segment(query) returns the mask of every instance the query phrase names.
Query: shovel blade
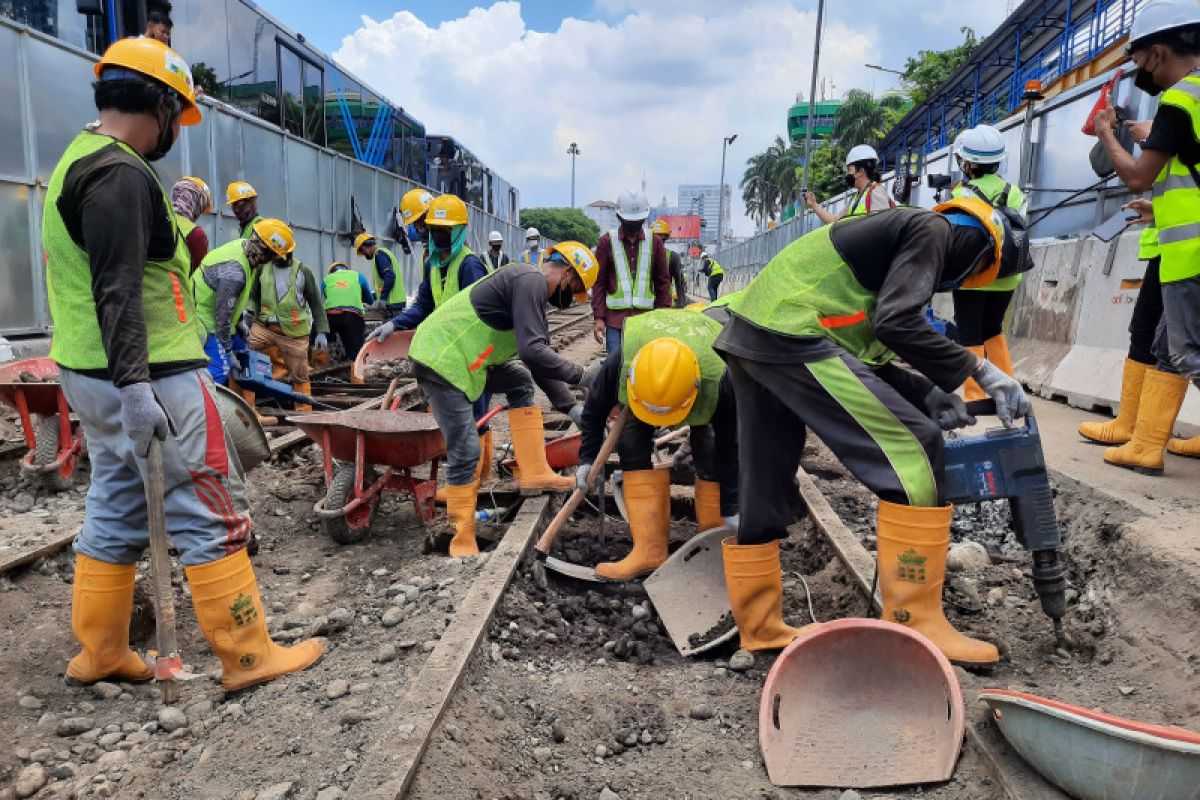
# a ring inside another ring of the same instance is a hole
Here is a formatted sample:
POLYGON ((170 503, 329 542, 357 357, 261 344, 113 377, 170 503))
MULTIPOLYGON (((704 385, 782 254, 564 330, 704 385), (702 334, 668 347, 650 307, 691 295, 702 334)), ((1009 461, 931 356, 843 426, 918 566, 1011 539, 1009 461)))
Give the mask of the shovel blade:
POLYGON ((704 532, 692 538, 645 580, 644 587, 667 631, 680 654, 688 657, 704 652, 732 639, 737 633, 727 595, 721 549, 721 540, 735 534, 730 528, 721 527, 704 532))
POLYGON ((606 582, 604 578, 597 575, 593 567, 575 564, 547 555, 542 561, 548 570, 579 580, 594 582, 606 582))

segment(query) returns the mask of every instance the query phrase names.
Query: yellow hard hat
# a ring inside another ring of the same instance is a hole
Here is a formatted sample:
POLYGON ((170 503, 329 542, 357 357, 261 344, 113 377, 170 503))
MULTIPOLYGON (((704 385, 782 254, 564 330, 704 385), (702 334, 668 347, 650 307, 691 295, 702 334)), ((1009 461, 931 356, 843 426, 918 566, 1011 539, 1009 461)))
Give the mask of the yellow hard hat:
POLYGON ((96 79, 104 80, 103 71, 109 67, 123 68, 143 75, 164 84, 179 96, 182 106, 180 121, 181 126, 192 126, 201 122, 202 116, 195 99, 195 92, 190 66, 177 52, 158 40, 143 37, 121 39, 110 45, 94 68, 96 79))
POLYGON ((190 181, 197 185, 202 191, 205 197, 205 207, 202 213, 208 213, 212 209, 211 200, 211 191, 205 182, 200 178, 193 176, 184 176, 181 180, 190 181))
POLYGON ((348 270, 349 266, 345 262, 341 261, 333 261, 329 266, 327 273, 332 273, 340 268, 348 270))
POLYGON ((994 242, 994 254, 993 263, 980 273, 969 278, 961 284, 960 288, 969 289, 985 287, 994 282, 1001 268, 1001 257, 1004 238, 1003 223, 999 220, 997 211, 987 202, 977 197, 970 196, 950 199, 935 206, 932 210, 939 213, 965 213, 973 217, 981 223, 994 242))
POLYGON ((708 303, 701 301, 697 301, 686 306, 684 310, 695 312, 700 312, 704 310, 708 307, 708 303))
POLYGON ((444 227, 468 224, 468 212, 465 203, 457 196, 450 194, 444 194, 435 198, 428 206, 425 218, 426 225, 433 227, 444 227))
POLYGON ((235 202, 255 198, 258 196, 256 191, 252 185, 244 181, 235 181, 228 184, 226 191, 226 205, 230 205, 235 202))
POLYGON ((671 230, 669 225, 663 219, 657 219, 651 227, 651 234, 662 235, 670 237, 671 230))
POLYGON ((638 350, 632 361, 626 381, 628 404, 633 413, 639 420, 656 427, 679 424, 690 413, 699 393, 701 374, 699 362, 694 352, 681 339, 662 337, 651 341, 638 350))
POLYGON ((369 241, 373 240, 374 236, 366 232, 364 232, 357 235, 354 241, 354 249, 356 252, 360 252, 363 245, 369 241))
POLYGON ((433 199, 433 195, 428 190, 418 188, 407 191, 402 197, 400 207, 402 221, 405 226, 418 222, 426 213, 433 199))
POLYGON ((268 218, 260 220, 253 225, 253 231, 271 250, 281 257, 290 254, 295 248, 295 242, 294 235, 290 227, 280 220, 268 218))
POLYGON ((573 241, 568 241, 555 244, 549 248, 551 254, 556 253, 560 254, 566 261, 572 265, 583 281, 585 292, 574 295, 578 303, 586 303, 588 299, 587 291, 595 284, 598 274, 599 266, 594 254, 591 249, 579 242, 573 241))

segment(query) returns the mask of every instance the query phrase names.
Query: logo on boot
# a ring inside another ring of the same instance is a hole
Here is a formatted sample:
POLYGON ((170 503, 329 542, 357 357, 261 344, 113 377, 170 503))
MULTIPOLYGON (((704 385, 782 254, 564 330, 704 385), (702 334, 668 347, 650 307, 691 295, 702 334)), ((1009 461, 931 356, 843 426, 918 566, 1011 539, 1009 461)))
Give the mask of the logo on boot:
POLYGON ((911 619, 911 613, 906 609, 900 608, 902 609, 896 609, 892 614, 894 621, 900 624, 907 624, 911 619))
POLYGON ((242 668, 247 669, 253 667, 257 660, 255 655, 252 653, 244 653, 239 660, 239 664, 242 668))
POLYGON ((253 599, 249 596, 245 594, 239 594, 238 596, 230 607, 230 613, 237 627, 243 627, 255 623, 258 619, 258 613, 253 599))
POLYGON ((899 555, 897 560, 898 568, 898 580, 917 583, 924 583, 926 578, 925 566, 927 558, 918 554, 911 548, 899 555))

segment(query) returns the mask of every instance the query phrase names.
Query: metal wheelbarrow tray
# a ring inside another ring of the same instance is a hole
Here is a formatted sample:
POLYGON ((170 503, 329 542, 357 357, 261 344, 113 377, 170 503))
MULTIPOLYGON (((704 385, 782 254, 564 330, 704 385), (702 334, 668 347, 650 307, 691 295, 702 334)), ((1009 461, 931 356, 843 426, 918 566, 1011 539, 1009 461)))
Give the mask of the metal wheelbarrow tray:
POLYGON ((417 518, 423 526, 433 520, 439 458, 445 455, 444 439, 432 415, 409 411, 369 409, 310 414, 288 418, 321 447, 328 490, 326 496, 315 504, 314 509, 326 533, 341 544, 358 542, 367 536, 382 493, 385 489, 406 494, 413 499, 417 518), (429 476, 424 479, 413 476, 412 469, 430 463, 429 476), (383 467, 377 476, 373 467, 383 467))
POLYGON ((83 430, 71 422, 69 405, 58 381, 59 367, 54 361, 45 357, 18 361, 0 365, 0 402, 15 409, 19 415, 28 452, 20 463, 22 469, 37 474, 48 487, 64 490, 71 485, 84 444, 83 430))

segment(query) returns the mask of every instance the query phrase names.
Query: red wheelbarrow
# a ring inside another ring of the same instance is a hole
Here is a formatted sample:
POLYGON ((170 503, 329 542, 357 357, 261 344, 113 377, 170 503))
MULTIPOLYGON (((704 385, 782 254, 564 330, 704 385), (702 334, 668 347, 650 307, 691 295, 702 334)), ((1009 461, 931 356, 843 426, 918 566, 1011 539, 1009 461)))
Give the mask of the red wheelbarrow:
POLYGON ((84 444, 83 430, 71 421, 68 403, 58 381, 59 366, 49 358, 35 358, 0 365, 0 402, 15 409, 20 416, 25 442, 29 451, 21 461, 21 468, 34 474, 48 488, 63 490, 71 487, 84 444))

